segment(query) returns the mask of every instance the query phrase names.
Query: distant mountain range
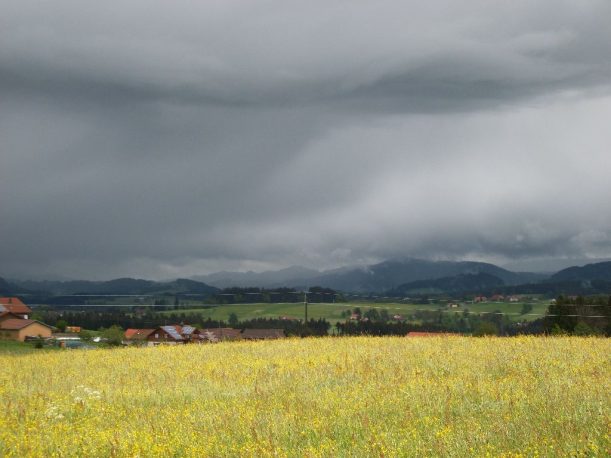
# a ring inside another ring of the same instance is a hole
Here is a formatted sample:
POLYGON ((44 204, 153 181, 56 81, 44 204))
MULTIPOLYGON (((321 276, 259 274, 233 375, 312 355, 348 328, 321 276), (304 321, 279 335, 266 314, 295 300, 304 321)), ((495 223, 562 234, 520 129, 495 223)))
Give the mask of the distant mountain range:
POLYGON ((160 282, 129 278, 124 278, 107 281, 6 281, 0 277, 0 294, 46 294, 59 295, 82 294, 189 294, 214 295, 223 287, 260 287, 269 289, 283 287, 305 288, 315 286, 320 286, 344 292, 393 294, 397 296, 423 294, 504 292, 509 293, 584 294, 611 293, 611 261, 564 269, 552 275, 524 272, 513 272, 488 263, 465 261, 431 261, 408 258, 390 260, 364 267, 347 267, 323 272, 296 266, 276 271, 257 272, 223 272, 166 282, 160 282))
POLYGON ((193 278, 220 287, 236 286, 245 287, 294 287, 321 286, 349 292, 385 292, 404 284, 418 281, 431 280, 460 275, 476 275, 482 273, 489 274, 499 278, 504 285, 512 285, 535 282, 546 278, 546 275, 533 273, 515 273, 491 264, 478 262, 429 261, 419 259, 406 258, 386 261, 365 267, 343 268, 320 272, 299 267, 293 267, 277 271, 271 271, 260 273, 248 272, 244 273, 232 272, 222 272, 193 278))
POLYGON ((228 272, 224 271, 205 275, 192 277, 192 279, 210 284, 220 288, 233 287, 261 287, 265 288, 303 286, 309 283, 309 281, 321 275, 320 271, 297 266, 292 266, 287 268, 274 271, 254 272, 250 271, 246 272, 228 272))
POLYGON ((8 282, 0 278, 0 292, 18 294, 18 293, 63 295, 84 294, 100 295, 109 294, 124 294, 128 295, 135 294, 190 294, 213 295, 220 290, 207 284, 189 279, 179 279, 168 282, 159 282, 147 280, 128 278, 123 278, 106 281, 88 281, 84 280, 70 281, 21 281, 15 280, 8 282))

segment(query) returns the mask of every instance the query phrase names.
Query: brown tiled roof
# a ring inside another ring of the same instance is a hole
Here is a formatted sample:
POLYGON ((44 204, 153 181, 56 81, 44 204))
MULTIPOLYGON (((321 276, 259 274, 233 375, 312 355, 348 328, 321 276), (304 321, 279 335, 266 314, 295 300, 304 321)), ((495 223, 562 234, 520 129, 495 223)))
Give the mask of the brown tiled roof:
POLYGON ((285 338, 284 329, 245 329, 242 333, 242 338, 247 339, 270 339, 285 338))
POLYGON ((0 311, 7 311, 18 314, 28 314, 33 311, 17 297, 0 297, 0 311))
POLYGON ((149 335, 155 331, 155 329, 138 329, 130 328, 125 331, 124 335, 127 340, 133 340, 146 339, 149 335))
POLYGON ((25 319, 9 319, 0 323, 0 329, 5 330, 19 330, 24 328, 32 324, 37 323, 50 328, 52 327, 48 325, 35 320, 25 319))

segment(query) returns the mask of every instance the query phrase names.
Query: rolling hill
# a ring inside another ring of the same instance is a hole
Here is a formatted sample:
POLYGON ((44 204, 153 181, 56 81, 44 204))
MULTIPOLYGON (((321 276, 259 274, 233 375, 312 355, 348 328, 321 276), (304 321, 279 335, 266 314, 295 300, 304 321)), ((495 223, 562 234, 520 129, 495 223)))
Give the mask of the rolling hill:
POLYGON ((579 267, 575 266, 564 269, 551 276, 550 280, 555 281, 583 281, 604 280, 611 281, 611 262, 602 262, 598 263, 594 263, 579 267))
POLYGON ((461 274, 454 276, 428 280, 421 280, 404 284, 387 293, 392 296, 397 295, 402 296, 421 294, 463 293, 467 292, 474 293, 478 293, 482 291, 489 291, 504 286, 504 282, 500 278, 490 274, 481 272, 476 274, 461 274))

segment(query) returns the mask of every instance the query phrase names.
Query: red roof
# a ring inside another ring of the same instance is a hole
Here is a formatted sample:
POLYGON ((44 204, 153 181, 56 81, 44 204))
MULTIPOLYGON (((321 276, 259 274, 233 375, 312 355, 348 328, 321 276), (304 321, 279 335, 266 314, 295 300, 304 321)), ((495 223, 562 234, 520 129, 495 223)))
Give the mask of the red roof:
POLYGON ((144 339, 148 337, 155 329, 138 329, 130 328, 125 331, 124 335, 127 340, 144 339))
POLYGON ((32 324, 37 323, 50 328, 52 327, 43 323, 34 320, 26 319, 9 319, 0 323, 0 329, 5 330, 19 330, 24 328, 32 324))
POLYGON ((21 314, 28 314, 33 311, 17 297, 0 297, 0 311, 8 311, 12 313, 21 314))
POLYGON ((19 298, 15 297, 0 297, 0 304, 6 304, 21 305, 25 305, 19 298))

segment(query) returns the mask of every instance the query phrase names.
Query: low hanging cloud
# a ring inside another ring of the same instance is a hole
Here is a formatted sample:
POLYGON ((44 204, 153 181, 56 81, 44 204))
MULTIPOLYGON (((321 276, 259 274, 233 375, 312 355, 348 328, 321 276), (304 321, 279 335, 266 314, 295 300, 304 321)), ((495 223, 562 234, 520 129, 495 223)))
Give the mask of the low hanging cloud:
POLYGON ((94 4, 62 0, 55 2, 0 1, 0 251, 4 263, 0 275, 106 278, 127 275, 160 278, 194 275, 224 269, 265 269, 297 264, 323 268, 400 256, 487 260, 524 265, 539 260, 593 259, 611 257, 611 217, 605 210, 611 191, 608 119, 611 115, 611 34, 606 18, 611 17, 611 3, 603 1, 428 2, 213 2, 111 1, 94 4))

